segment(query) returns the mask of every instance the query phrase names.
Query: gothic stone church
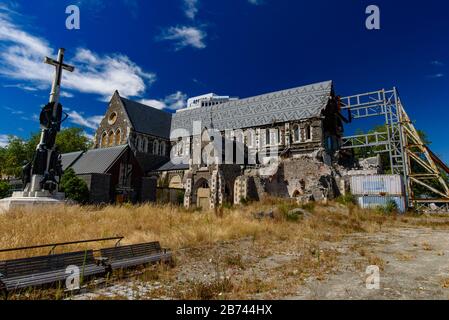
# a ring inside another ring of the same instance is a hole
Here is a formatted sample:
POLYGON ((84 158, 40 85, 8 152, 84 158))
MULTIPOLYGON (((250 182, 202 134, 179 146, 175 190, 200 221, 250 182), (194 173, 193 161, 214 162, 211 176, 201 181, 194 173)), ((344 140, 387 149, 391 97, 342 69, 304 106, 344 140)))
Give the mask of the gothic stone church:
POLYGON ((267 196, 271 196, 320 200, 337 196, 339 192, 340 177, 333 164, 339 157, 344 118, 340 113, 338 98, 334 95, 333 82, 329 81, 243 99, 210 94, 189 99, 186 108, 173 113, 163 111, 124 98, 116 91, 111 99, 106 113, 95 135, 94 149, 79 155, 63 155, 64 168, 72 167, 80 177, 84 175, 93 194, 102 193, 95 201, 99 199, 115 201, 131 195, 135 202, 156 201, 182 202, 186 207, 198 206, 212 209, 225 203, 239 203, 243 200, 257 200, 267 196), (219 140, 223 141, 221 150, 214 148, 204 157, 205 148, 219 140), (279 160, 273 163, 264 161, 266 153, 279 160), (94 174, 100 177, 99 182, 92 178, 94 174), (106 184, 108 190, 99 192, 95 189, 104 189, 106 184))

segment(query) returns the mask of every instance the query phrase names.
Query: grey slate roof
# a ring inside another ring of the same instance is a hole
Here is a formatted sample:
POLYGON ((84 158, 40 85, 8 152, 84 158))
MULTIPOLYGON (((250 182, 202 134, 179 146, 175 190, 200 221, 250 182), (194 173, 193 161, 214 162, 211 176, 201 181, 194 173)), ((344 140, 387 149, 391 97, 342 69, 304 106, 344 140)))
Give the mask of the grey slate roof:
POLYGON ((72 165, 72 169, 74 170, 77 175, 84 174, 92 174, 96 173, 103 174, 107 172, 107 171, 117 160, 129 147, 128 145, 124 145, 120 146, 100 149, 96 149, 90 150, 85 153, 72 165))
POLYGON ((221 131, 228 129, 241 129, 272 124, 274 122, 282 122, 307 119, 309 118, 320 117, 323 110, 327 105, 333 90, 333 85, 332 81, 324 82, 290 89, 234 101, 218 105, 190 110, 184 110, 173 115, 171 126, 171 130, 179 129, 183 129, 192 134, 193 130, 193 121, 201 121, 201 127, 211 127, 211 119, 214 128, 221 131))
POLYGON ((83 153, 83 151, 77 151, 79 152, 75 152, 64 154, 61 157, 63 170, 65 170, 71 167, 75 162, 75 161, 79 159, 83 153))
POLYGON ((131 123, 135 131, 145 134, 153 135, 154 136, 169 139, 170 135, 170 130, 171 124, 172 114, 154 108, 134 101, 129 100, 125 98, 121 98, 123 104, 126 112, 131 123))

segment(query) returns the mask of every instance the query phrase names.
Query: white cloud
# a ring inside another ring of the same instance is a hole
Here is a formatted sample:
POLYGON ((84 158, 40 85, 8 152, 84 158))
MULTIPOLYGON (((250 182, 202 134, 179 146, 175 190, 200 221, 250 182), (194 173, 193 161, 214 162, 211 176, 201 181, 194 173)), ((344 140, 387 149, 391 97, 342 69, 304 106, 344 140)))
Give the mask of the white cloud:
POLYGON ((200 29, 196 27, 180 26, 171 27, 163 31, 162 35, 160 36, 160 40, 167 40, 174 41, 175 50, 180 50, 186 47, 192 47, 198 49, 203 49, 207 47, 204 41, 207 35, 205 31, 200 29))
POLYGON ((79 113, 76 111, 72 111, 68 113, 69 117, 68 119, 70 122, 81 126, 92 130, 96 130, 100 124, 104 116, 95 116, 85 117, 83 113, 79 113))
POLYGON ((92 141, 93 139, 94 141, 94 135, 90 134, 85 131, 84 130, 83 134, 85 137, 92 141))
POLYGON ((8 135, 0 134, 0 147, 6 147, 8 145, 9 141, 9 137, 8 135))
POLYGON ((166 97, 162 100, 147 99, 143 99, 140 101, 141 103, 152 107, 157 109, 164 110, 162 109, 173 110, 178 110, 183 108, 186 107, 187 95, 179 91, 176 92, 166 97))
POLYGON ((263 0, 248 0, 249 3, 255 5, 259 5, 263 4, 263 0))
POLYGON ((25 113, 21 110, 14 108, 8 107, 4 107, 4 109, 8 111, 13 115, 21 115, 25 113))
POLYGON ((438 74, 429 75, 429 78, 438 79, 436 78, 441 78, 445 77, 445 74, 441 73, 436 73, 438 74))
MULTIPOLYGON (((121 54, 105 54, 101 55, 84 48, 78 48, 75 53, 75 57, 67 62, 75 65, 76 69, 74 73, 64 72, 63 77, 63 88, 80 92, 100 95, 104 100, 108 99, 115 89, 119 90, 123 96, 140 96, 145 92, 146 88, 154 82, 156 78, 155 74, 146 72, 126 56, 121 54)), ((1 47, 0 60, 0 74, 9 78, 27 82, 40 89, 50 87, 53 78, 54 68, 43 63, 43 57, 48 56, 55 57, 56 53, 45 39, 35 36, 23 31, 21 27, 14 23, 6 12, 0 8, 0 43, 1 47)), ((34 88, 28 84, 26 88, 34 88)))
POLYGON ((186 16, 190 19, 194 20, 198 12, 198 8, 199 2, 198 0, 184 0, 184 7, 186 16))
POLYGON ((433 60, 435 61, 431 61, 431 64, 435 66, 440 67, 445 65, 444 63, 438 60, 433 60))

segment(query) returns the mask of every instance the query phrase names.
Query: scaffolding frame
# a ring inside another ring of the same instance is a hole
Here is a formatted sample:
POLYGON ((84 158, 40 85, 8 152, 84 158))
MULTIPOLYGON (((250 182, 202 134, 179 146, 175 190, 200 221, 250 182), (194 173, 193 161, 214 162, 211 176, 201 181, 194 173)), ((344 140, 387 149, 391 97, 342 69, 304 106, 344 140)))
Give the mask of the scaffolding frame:
POLYGON ((426 146, 404 108, 397 89, 381 90, 340 98, 341 111, 348 111, 349 121, 373 117, 383 117, 387 132, 377 132, 361 135, 348 136, 342 139, 342 149, 349 149, 379 147, 384 148, 376 152, 388 152, 392 174, 401 175, 404 181, 408 206, 420 211, 442 211, 449 212, 449 189, 448 184, 444 178, 442 171, 449 173, 449 168, 426 146), (414 192, 414 188, 417 184, 438 196, 434 199, 425 199, 417 197, 414 192), (414 170, 417 166, 422 169, 418 172, 414 170))

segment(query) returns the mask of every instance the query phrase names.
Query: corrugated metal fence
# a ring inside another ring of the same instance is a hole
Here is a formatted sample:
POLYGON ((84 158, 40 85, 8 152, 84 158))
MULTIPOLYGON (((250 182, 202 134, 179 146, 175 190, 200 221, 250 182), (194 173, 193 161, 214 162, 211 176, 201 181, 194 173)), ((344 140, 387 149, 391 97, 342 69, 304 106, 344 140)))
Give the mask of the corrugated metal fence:
POLYGON ((351 193, 356 197, 359 204, 362 208, 386 207, 390 202, 395 202, 400 212, 405 212, 407 208, 406 206, 405 187, 402 176, 398 175, 371 175, 369 176, 355 176, 351 177, 350 188, 351 186, 351 193))

